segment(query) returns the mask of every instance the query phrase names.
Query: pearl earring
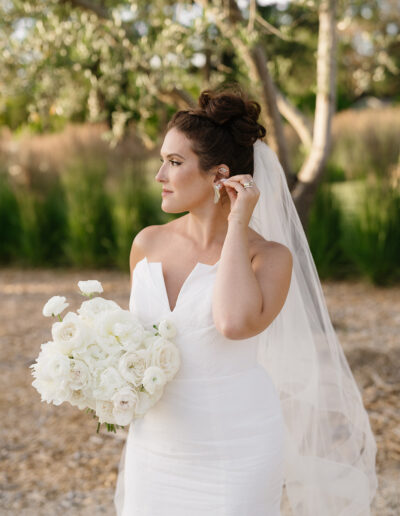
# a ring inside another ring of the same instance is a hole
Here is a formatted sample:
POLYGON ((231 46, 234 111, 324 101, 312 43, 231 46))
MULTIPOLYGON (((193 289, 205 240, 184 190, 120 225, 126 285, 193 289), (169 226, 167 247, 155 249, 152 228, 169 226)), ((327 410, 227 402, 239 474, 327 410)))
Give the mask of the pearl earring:
POLYGON ((214 189, 214 203, 218 203, 218 202, 220 198, 220 194, 219 189, 220 191, 221 185, 219 184, 215 184, 213 185, 214 189))

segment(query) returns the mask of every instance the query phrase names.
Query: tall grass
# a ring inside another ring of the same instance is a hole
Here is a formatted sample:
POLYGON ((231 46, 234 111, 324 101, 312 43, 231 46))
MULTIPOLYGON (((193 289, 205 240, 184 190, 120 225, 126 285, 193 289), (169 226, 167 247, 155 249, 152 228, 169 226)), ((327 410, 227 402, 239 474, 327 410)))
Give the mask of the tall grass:
POLYGON ((37 196, 33 195, 31 191, 25 188, 16 191, 16 195, 19 209, 21 224, 20 243, 20 247, 18 255, 18 262, 24 266, 37 266, 41 264, 42 254, 42 249, 40 237, 40 231, 38 217, 38 201, 37 196))
POLYGON ((117 182, 113 190, 112 199, 112 213, 114 222, 116 243, 116 249, 115 262, 121 270, 129 270, 129 255, 133 238, 142 228, 149 225, 162 223, 164 218, 161 213, 159 205, 160 201, 152 192, 151 187, 148 182, 148 164, 144 162, 138 162, 134 164, 129 164, 123 169, 121 179, 117 182))
POLYGON ((41 250, 41 263, 50 266, 64 266, 68 265, 68 260, 64 251, 64 246, 68 239, 68 210, 66 200, 65 192, 58 179, 50 187, 43 198, 36 202, 36 216, 39 233, 40 246, 41 250))
POLYGON ((400 280, 400 190, 393 188, 384 181, 379 180, 372 183, 365 183, 361 189, 359 182, 349 186, 355 189, 354 196, 350 195, 349 188, 336 190, 331 183, 323 183, 319 188, 310 215, 307 236, 319 275, 323 278, 336 278, 357 276, 379 285, 387 285, 400 280))
POLYGON ((0 175, 0 264, 9 264, 18 260, 20 246, 21 222, 19 206, 14 190, 9 183, 4 173, 0 175))
POLYGON ((312 208, 310 212, 307 230, 307 236, 311 251, 320 277, 323 278, 342 278, 351 273, 353 269, 344 249, 343 240, 346 229, 345 224, 345 217, 341 206, 339 202, 332 192, 328 183, 321 183, 318 188, 312 208))
POLYGON ((61 179, 66 198, 67 214, 67 229, 68 237, 65 243, 64 248, 69 263, 77 266, 90 267, 103 267, 113 265, 116 248, 116 242, 111 213, 111 199, 105 187, 106 175, 106 169, 102 161, 93 159, 84 164, 78 160, 69 164, 61 179))
POLYGON ((25 186, 19 187, 12 186, 5 175, 0 175, 0 263, 39 266, 114 267, 129 272, 129 254, 134 236, 145 226, 165 222, 165 214, 161 212, 159 195, 148 182, 148 166, 146 162, 127 163, 118 180, 108 181, 106 164, 100 160, 92 159, 84 162, 79 160, 71 161, 60 177, 41 191, 30 189, 25 186))
POLYGON ((375 185, 368 184, 357 215, 350 218, 344 236, 344 245, 347 255, 355 265, 361 275, 375 284, 385 285, 400 280, 400 193, 398 189, 389 187, 379 180, 375 185))
MULTIPOLYGON (((84 149, 76 155, 74 150, 80 145, 71 132, 63 133, 64 143, 71 142, 66 155, 62 145, 58 145, 55 160, 57 167, 53 174, 49 169, 45 175, 41 153, 45 149, 47 157, 51 156, 51 144, 56 143, 56 138, 37 141, 31 145, 30 156, 35 148, 36 165, 25 171, 25 161, 31 163, 27 156, 10 171, 23 170, 19 175, 0 174, 0 263, 43 266, 114 267, 127 271, 129 266, 129 254, 133 238, 145 226, 166 222, 176 216, 165 214, 160 208, 160 191, 153 179, 159 162, 152 160, 150 155, 138 154, 133 158, 128 139, 119 151, 119 158, 115 160, 112 154, 104 151, 97 137, 81 128, 82 135, 86 134, 92 150, 84 149)), ((400 108, 393 108, 391 112, 383 110, 341 113, 334 120, 334 147, 328 163, 324 182, 318 189, 310 215, 307 234, 318 272, 322 278, 337 278, 358 275, 380 285, 400 280, 400 166, 396 130, 400 130, 400 108)))
POLYGON ((332 129, 332 145, 329 164, 343 170, 347 179, 365 178, 369 176, 385 178, 393 166, 398 163, 399 155, 400 111, 400 106, 375 109, 355 110, 347 110, 337 114, 334 118, 332 129))

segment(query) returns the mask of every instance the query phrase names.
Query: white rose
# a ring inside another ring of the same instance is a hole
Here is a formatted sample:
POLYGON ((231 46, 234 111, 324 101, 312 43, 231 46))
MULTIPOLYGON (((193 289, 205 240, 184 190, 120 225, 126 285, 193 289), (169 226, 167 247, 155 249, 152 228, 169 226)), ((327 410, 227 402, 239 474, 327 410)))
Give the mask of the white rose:
POLYGON ((99 293, 103 292, 103 288, 101 284, 98 280, 88 280, 86 281, 80 281, 78 282, 78 286, 81 291, 84 295, 89 295, 93 293, 99 293))
POLYGON ((93 393, 96 399, 110 400, 114 393, 121 388, 127 384, 116 368, 112 366, 109 366, 100 373, 96 386, 93 390, 93 393))
POLYGON ((90 344, 92 337, 90 330, 74 312, 69 312, 64 318, 62 322, 57 322, 52 325, 52 336, 54 341, 65 354, 69 354, 75 349, 86 347, 90 344))
POLYGON ((47 302, 44 306, 42 311, 43 315, 47 317, 59 315, 70 303, 66 303, 66 297, 62 296, 52 296, 47 302))
POLYGON ((158 331, 162 337, 167 338, 165 339, 173 338, 176 336, 177 332, 175 324, 170 320, 168 319, 162 319, 159 324, 158 327, 158 331))
POLYGON ((73 390, 78 390, 84 389, 86 390, 90 388, 91 384, 91 377, 89 369, 86 363, 82 360, 70 359, 69 387, 73 390))
POLYGON ((163 387, 166 383, 166 376, 164 372, 160 367, 155 366, 151 366, 146 369, 144 373, 142 382, 144 387, 148 393, 153 394, 158 388, 163 387))
POLYGON ((76 389, 71 391, 71 394, 69 400, 68 400, 71 405, 76 406, 81 410, 83 410, 87 407, 89 406, 90 400, 86 397, 85 392, 80 389, 76 389))
POLYGON ((168 382, 174 377, 178 370, 181 363, 179 350, 177 346, 163 337, 159 337, 150 347, 149 350, 151 357, 151 365, 160 367, 164 372, 168 382))
POLYGON ((121 310, 121 308, 115 301, 105 299, 101 297, 96 297, 82 302, 80 307, 77 311, 82 318, 83 319, 89 322, 94 321, 98 315, 108 311, 121 310))
POLYGON ((138 349, 138 350, 124 353, 119 360, 118 368, 122 377, 127 381, 131 383, 136 387, 139 387, 141 385, 144 372, 150 364, 150 357, 148 351, 145 349, 138 349))
POLYGON ((151 395, 145 391, 139 391, 139 397, 138 401, 136 405, 135 412, 134 416, 138 418, 143 417, 148 410, 157 403, 157 402, 161 397, 163 393, 163 388, 160 388, 155 391, 153 395, 151 395))
POLYGON ((111 424, 115 423, 113 413, 113 403, 109 401, 100 400, 96 400, 96 415, 97 415, 99 419, 99 423, 107 423, 111 424))
POLYGON ((134 390, 129 387, 124 387, 118 391, 113 395, 112 400, 114 406, 113 411, 113 415, 115 420, 118 425, 124 426, 130 423, 134 417, 134 413, 136 405, 138 401, 138 392, 134 390))

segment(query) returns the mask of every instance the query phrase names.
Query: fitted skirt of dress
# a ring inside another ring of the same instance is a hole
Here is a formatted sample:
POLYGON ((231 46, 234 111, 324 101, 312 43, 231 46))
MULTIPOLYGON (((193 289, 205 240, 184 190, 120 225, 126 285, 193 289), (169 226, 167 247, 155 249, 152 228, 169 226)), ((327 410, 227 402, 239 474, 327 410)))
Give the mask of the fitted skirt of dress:
POLYGON ((119 480, 117 508, 117 516, 279 516, 283 484, 283 443, 284 429, 280 402, 274 384, 260 364, 231 375, 214 377, 175 379, 166 385, 162 398, 145 415, 131 424, 121 461, 123 472, 119 480))

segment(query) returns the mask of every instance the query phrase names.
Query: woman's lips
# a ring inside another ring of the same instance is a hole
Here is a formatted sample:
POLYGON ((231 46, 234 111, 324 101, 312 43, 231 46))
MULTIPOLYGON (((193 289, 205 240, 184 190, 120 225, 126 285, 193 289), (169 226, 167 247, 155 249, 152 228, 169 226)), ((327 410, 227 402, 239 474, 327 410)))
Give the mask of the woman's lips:
POLYGON ((172 193, 171 191, 166 190, 162 190, 162 195, 166 195, 172 193))

